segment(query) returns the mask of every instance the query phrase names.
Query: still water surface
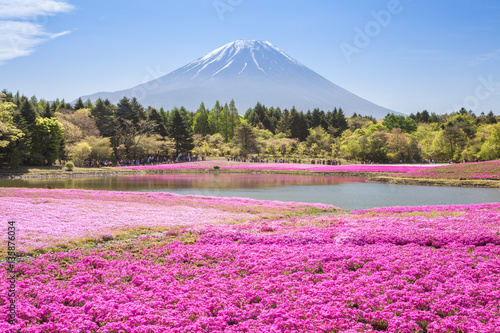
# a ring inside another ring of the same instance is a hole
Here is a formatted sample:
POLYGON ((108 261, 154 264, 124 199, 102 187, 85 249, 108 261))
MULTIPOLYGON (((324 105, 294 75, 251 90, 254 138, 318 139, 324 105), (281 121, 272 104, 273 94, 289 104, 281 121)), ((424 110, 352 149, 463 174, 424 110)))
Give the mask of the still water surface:
POLYGON ((290 201, 331 204, 349 210, 391 206, 439 205, 446 204, 467 204, 491 202, 500 202, 500 189, 463 188, 447 187, 415 186, 366 183, 364 178, 345 178, 339 177, 265 174, 224 174, 217 174, 145 175, 60 179, 8 180, 0 180, 0 187, 40 187, 99 190, 155 192, 169 192, 181 194, 229 197, 246 197, 256 199, 290 201))

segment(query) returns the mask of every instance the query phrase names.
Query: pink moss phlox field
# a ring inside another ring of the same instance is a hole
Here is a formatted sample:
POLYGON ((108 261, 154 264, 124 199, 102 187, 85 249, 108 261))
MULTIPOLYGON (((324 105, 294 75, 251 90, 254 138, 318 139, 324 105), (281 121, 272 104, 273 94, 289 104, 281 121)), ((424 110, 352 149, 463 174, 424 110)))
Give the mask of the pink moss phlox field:
POLYGON ((496 180, 500 180, 500 161, 489 161, 485 162, 481 162, 463 163, 419 170, 403 175, 403 177, 408 178, 442 179, 477 179, 496 180))
MULTIPOLYGON (((145 237, 137 241, 136 250, 111 249, 75 250, 65 253, 48 254, 17 265, 18 282, 17 323, 13 326, 0 321, 0 331, 11 332, 285 332, 371 332, 382 331, 403 333, 426 332, 500 332, 500 203, 462 206, 400 207, 358 211, 352 214, 253 221, 232 225, 198 225, 166 233, 165 238, 195 233, 199 240, 193 244, 184 244, 178 241, 152 246, 148 241, 163 238, 145 237)), ((5 269, 0 267, 0 288, 6 289, 5 269)), ((0 311, 6 312, 6 295, 0 294, 0 311)))
POLYGON ((265 163, 248 163, 225 161, 200 161, 187 163, 139 166, 123 167, 127 169, 144 170, 163 170, 213 169, 214 166, 218 166, 222 169, 231 170, 264 170, 287 171, 306 171, 329 172, 375 172, 398 173, 406 173, 425 168, 432 167, 434 165, 396 165, 392 164, 380 165, 362 164, 364 165, 333 165, 311 164, 265 163))
POLYGON ((23 251, 50 247, 58 243, 83 238, 90 238, 98 240, 112 237, 109 231, 145 227, 168 227, 218 223, 260 218, 268 216, 289 216, 301 212, 322 210, 333 211, 337 207, 321 204, 304 204, 291 202, 263 201, 241 198, 228 198, 193 196, 185 196, 168 193, 148 193, 66 190, 31 189, 25 188, 0 189, 0 218, 5 221, 16 220, 18 232, 18 250, 23 251))

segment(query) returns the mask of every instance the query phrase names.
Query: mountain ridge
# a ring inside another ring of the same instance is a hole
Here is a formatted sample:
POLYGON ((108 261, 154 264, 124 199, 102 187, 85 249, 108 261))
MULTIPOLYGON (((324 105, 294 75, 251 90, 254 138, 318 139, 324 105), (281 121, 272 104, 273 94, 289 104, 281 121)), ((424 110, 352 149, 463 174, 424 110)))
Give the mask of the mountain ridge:
POLYGON ((148 106, 169 108, 184 106, 189 110, 195 111, 203 101, 207 106, 215 104, 216 100, 224 103, 234 99, 241 114, 259 102, 264 105, 285 108, 295 107, 299 110, 307 111, 316 108, 328 110, 341 107, 348 116, 354 113, 382 118, 388 113, 398 113, 370 102, 336 85, 291 57, 267 41, 247 40, 238 40, 226 44, 166 75, 132 88, 113 92, 102 92, 80 97, 94 101, 98 98, 108 99, 115 104, 124 96, 135 97, 143 104, 148 106))

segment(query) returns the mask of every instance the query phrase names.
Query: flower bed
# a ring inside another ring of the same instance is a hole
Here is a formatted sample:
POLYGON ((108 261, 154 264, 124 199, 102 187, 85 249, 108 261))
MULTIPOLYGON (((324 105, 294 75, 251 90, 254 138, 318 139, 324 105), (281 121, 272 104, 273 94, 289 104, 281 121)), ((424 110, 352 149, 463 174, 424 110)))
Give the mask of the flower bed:
POLYGON ((257 163, 221 161, 204 161, 200 162, 191 162, 187 163, 139 166, 122 167, 126 169, 143 170, 179 170, 202 169, 213 169, 214 166, 218 166, 224 170, 262 170, 285 171, 306 171, 329 172, 353 172, 360 173, 372 172, 377 173, 381 172, 388 173, 405 173, 426 168, 433 167, 433 165, 396 165, 392 164, 380 165, 373 165, 369 164, 359 165, 333 165, 311 164, 275 163, 257 163))
POLYGON ((333 206, 321 204, 304 204, 291 202, 261 201, 251 199, 192 196, 184 196, 168 193, 146 193, 69 190, 58 190, 15 188, 0 189, 0 218, 4 221, 14 220, 17 224, 19 238, 18 249, 23 252, 27 252, 55 247, 65 249, 82 245, 86 243, 90 244, 122 235, 124 231, 142 229, 146 231, 159 231, 174 227, 198 224, 211 224, 254 219, 289 216, 312 212, 337 210, 333 206))
MULTIPOLYGON (((251 221, 233 225, 198 225, 179 230, 172 230, 159 237, 142 237, 132 244, 116 245, 107 249, 81 250, 46 255, 17 265, 18 282, 17 324, 12 326, 0 321, 0 329, 23 332, 222 332, 375 332, 497 332, 500 325, 499 307, 500 299, 500 203, 467 206, 399 207, 360 211, 344 215, 251 221), (185 242, 187 235, 192 241, 185 242)), ((0 272, 0 288, 6 289, 5 268, 0 272)), ((6 312, 5 294, 0 294, 0 311, 6 312)))
POLYGON ((500 180, 500 161, 487 161, 489 162, 465 163, 430 168, 414 171, 410 173, 402 175, 402 177, 407 178, 436 179, 477 179, 500 180))

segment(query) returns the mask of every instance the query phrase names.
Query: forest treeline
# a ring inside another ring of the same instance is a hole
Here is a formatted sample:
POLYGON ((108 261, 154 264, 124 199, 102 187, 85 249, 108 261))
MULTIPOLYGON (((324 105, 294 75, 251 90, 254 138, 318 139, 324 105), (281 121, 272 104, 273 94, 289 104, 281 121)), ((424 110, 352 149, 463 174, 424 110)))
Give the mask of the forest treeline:
POLYGON ((307 112, 265 106, 260 103, 246 111, 243 117, 239 114, 234 101, 223 104, 218 102, 210 109, 203 104, 194 112, 182 107, 167 110, 141 106, 136 98, 123 97, 116 105, 107 100, 98 99, 95 103, 79 100, 73 105, 62 100, 50 102, 27 97, 4 90, 0 96, 0 167, 52 165, 57 162, 72 161, 79 167, 86 161, 101 161, 134 160, 155 156, 174 158, 180 153, 202 156, 240 156, 257 155, 269 158, 308 158, 340 159, 380 163, 395 162, 454 161, 491 160, 500 158, 500 117, 492 113, 475 115, 473 111, 462 109, 450 114, 439 115, 425 110, 406 116, 390 114, 380 120, 361 115, 346 116, 341 108, 327 111, 316 109, 307 112))

